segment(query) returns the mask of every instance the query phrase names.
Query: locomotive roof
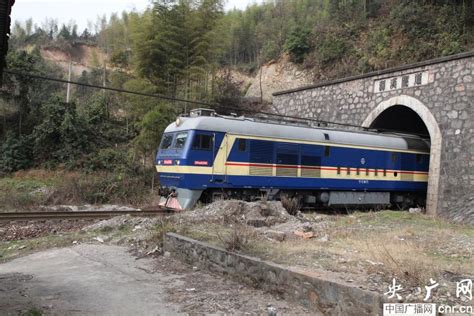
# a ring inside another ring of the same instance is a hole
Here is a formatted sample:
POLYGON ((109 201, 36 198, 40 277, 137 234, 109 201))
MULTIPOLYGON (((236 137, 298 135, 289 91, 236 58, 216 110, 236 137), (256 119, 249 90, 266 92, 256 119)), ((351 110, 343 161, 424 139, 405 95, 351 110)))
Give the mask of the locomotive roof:
POLYGON ((428 141, 418 137, 384 134, 380 134, 372 132, 355 132, 320 128, 296 126, 256 121, 252 119, 241 117, 201 116, 197 117, 180 117, 181 123, 178 127, 175 122, 171 124, 166 128, 165 133, 192 130, 197 130, 221 132, 250 136, 277 138, 318 142, 324 142, 348 145, 376 147, 404 150, 411 150, 429 153, 430 145, 428 141), (325 134, 330 138, 327 140, 325 134))

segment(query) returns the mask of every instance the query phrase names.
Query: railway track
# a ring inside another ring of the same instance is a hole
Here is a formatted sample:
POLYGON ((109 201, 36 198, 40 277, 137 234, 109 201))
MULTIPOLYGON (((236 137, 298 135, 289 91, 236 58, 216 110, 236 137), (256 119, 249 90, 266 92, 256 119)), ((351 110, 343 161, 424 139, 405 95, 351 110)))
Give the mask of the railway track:
POLYGON ((0 213, 0 222, 23 221, 52 220, 60 220, 69 219, 73 220, 80 219, 105 219, 123 215, 127 215, 141 217, 150 217, 171 215, 175 212, 171 209, 165 208, 150 208, 139 211, 79 211, 75 212, 67 211, 58 211, 36 212, 22 212, 0 213))

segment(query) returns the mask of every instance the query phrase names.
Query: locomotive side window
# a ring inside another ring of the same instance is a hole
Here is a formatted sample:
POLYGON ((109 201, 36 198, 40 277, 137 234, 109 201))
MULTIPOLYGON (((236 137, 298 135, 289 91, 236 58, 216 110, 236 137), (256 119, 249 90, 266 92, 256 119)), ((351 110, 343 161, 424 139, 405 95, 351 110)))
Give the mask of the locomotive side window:
POLYGON ((383 175, 384 177, 387 176, 387 171, 385 168, 383 171, 383 175))
POLYGON ((169 149, 171 147, 173 139, 173 135, 171 134, 165 134, 161 143, 160 149, 169 149))
POLYGON ((350 175, 351 173, 351 168, 349 167, 347 167, 347 175, 350 175))
POLYGON ((245 152, 246 150, 246 139, 239 139, 238 148, 240 152, 245 152))
POLYGON ((177 134, 175 142, 174 148, 179 149, 183 148, 185 144, 187 139, 188 134, 187 132, 185 133, 181 133, 177 134))
POLYGON ((374 175, 377 176, 378 176, 378 169, 374 169, 374 175))
POLYGON ((341 173, 341 167, 338 166, 337 169, 337 174, 340 175, 341 173))
POLYGON ((329 157, 330 155, 330 146, 325 146, 325 157, 329 157))
POLYGON ((212 136, 210 135, 197 134, 194 139, 192 148, 198 150, 211 150, 212 148, 212 136))
POLYGON ((210 150, 212 149, 213 137, 210 135, 200 135, 202 136, 201 139, 202 139, 201 144, 201 149, 206 150, 210 150))
POLYGON ((360 175, 360 170, 358 167, 356 170, 356 175, 360 175))
POLYGON ((369 170, 370 169, 366 168, 366 176, 369 176, 369 170))

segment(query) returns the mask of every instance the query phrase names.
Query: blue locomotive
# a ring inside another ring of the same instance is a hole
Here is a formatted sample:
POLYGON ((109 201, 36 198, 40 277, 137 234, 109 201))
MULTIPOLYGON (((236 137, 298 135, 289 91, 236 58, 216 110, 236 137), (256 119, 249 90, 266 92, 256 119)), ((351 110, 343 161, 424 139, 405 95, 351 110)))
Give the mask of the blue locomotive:
POLYGON ((283 194, 298 198, 302 205, 310 207, 325 206, 331 207, 397 205, 407 206, 423 204, 427 188, 430 144, 427 140, 413 136, 381 134, 370 132, 353 132, 278 123, 251 118, 217 115, 213 110, 199 109, 191 112, 190 117, 180 117, 166 128, 156 158, 156 166, 160 180, 160 192, 164 196, 176 198, 173 207, 184 209, 191 208, 198 200, 211 201, 216 198, 235 198, 247 200, 254 200, 265 196, 269 199, 279 199, 283 194))

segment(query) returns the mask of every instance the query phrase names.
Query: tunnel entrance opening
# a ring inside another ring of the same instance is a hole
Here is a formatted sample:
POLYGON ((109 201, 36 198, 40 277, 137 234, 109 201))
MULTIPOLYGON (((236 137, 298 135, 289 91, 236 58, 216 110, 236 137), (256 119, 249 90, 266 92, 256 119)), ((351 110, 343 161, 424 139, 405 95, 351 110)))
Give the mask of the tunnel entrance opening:
POLYGON ((382 102, 371 111, 362 125, 364 127, 377 130, 389 130, 400 133, 417 135, 430 140, 430 145, 431 143, 427 193, 426 196, 426 213, 433 215, 437 215, 441 155, 442 135, 438 124, 435 118, 428 108, 420 101, 413 97, 405 95, 400 95, 389 99, 382 102))
POLYGON ((413 110, 408 107, 401 105, 396 105, 387 109, 380 114, 373 122, 370 126, 370 128, 383 131, 386 130, 404 133, 417 135, 428 139, 430 135, 428 129, 420 116, 413 110))
MULTIPOLYGON (((412 109, 403 105, 393 105, 382 112, 377 116, 370 126, 371 130, 376 130, 382 132, 392 132, 412 135, 422 137, 429 140, 430 136, 428 129, 421 117, 412 109)), ((427 192, 423 192, 415 199, 418 200, 417 205, 423 206, 426 205, 426 196, 427 192)))

